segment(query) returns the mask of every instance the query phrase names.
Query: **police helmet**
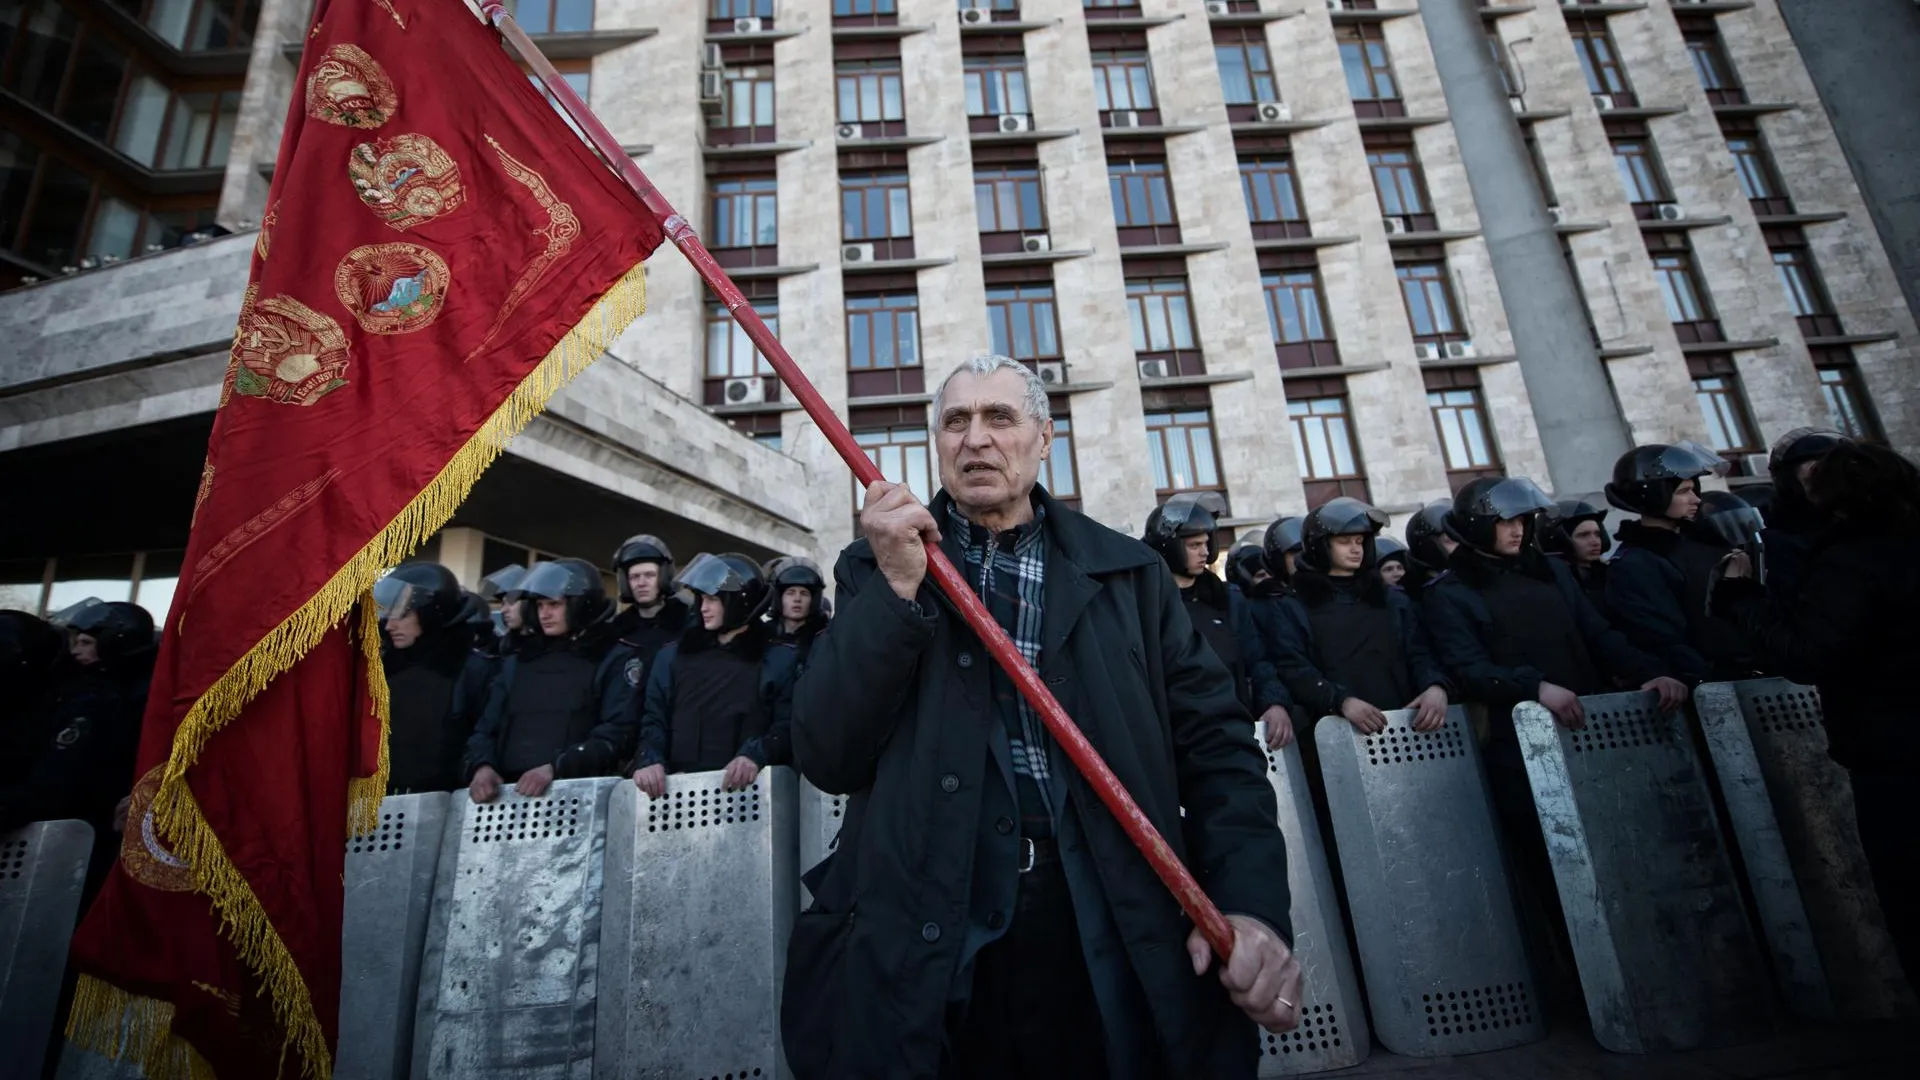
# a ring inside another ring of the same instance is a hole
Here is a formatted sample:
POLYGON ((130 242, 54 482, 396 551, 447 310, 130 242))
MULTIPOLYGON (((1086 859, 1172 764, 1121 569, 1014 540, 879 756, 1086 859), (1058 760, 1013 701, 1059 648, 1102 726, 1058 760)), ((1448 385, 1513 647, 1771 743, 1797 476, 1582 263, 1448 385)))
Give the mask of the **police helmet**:
POLYGON ((765 575, 768 581, 774 603, 778 603, 789 587, 802 587, 809 590, 811 601, 808 618, 821 614, 823 597, 826 586, 824 577, 817 564, 806 558, 794 556, 783 556, 770 561, 765 568, 765 575))
POLYGON ((1190 537, 1203 536, 1208 537, 1207 560, 1210 564, 1217 555, 1217 544, 1214 537, 1219 517, 1226 513, 1225 500, 1216 492, 1188 492, 1177 494, 1150 512, 1142 540, 1159 555, 1175 575, 1189 576, 1185 542, 1190 537))
POLYGON ((527 568, 519 565, 509 564, 485 576, 480 583, 479 595, 487 602, 503 601, 507 594, 515 590, 527 572, 527 568))
POLYGON ((1821 459, 1838 446, 1850 441, 1845 435, 1833 430, 1804 427, 1790 431, 1774 442, 1769 455, 1768 468, 1774 491, 1773 501, 1766 511, 1769 516, 1778 515, 1779 523, 1791 526, 1810 520, 1816 513, 1807 492, 1798 475, 1799 467, 1804 463, 1821 459))
POLYGON ((761 568, 749 557, 736 553, 709 554, 704 552, 694 558, 679 576, 680 586, 700 596, 714 596, 723 602, 722 631, 744 627, 760 615, 771 597, 771 591, 761 568))
MULTIPOLYGON (((616 606, 607 595, 600 571, 585 561, 577 558, 566 558, 550 562, 536 563, 521 581, 517 591, 524 600, 560 600, 566 603, 569 632, 576 633, 612 617, 616 606)), ((522 621, 538 627, 537 611, 526 611, 522 621)))
POLYGON ((1619 509, 1645 516, 1664 517, 1675 493, 1683 482, 1723 472, 1727 462, 1711 449, 1696 442, 1685 441, 1675 444, 1650 444, 1633 448, 1615 462, 1612 481, 1604 488, 1607 501, 1619 509))
POLYGON ((1262 538, 1262 548, 1267 568, 1276 579, 1287 580, 1286 554, 1293 553, 1297 556, 1303 545, 1304 518, 1295 516, 1281 517, 1269 525, 1262 538))
POLYGON ((1424 507, 1411 518, 1406 526, 1405 537, 1410 567, 1420 569, 1428 573, 1439 573, 1447 567, 1447 552, 1440 542, 1445 533, 1444 525, 1446 516, 1452 509, 1452 500, 1442 499, 1433 502, 1424 507))
POLYGON ((441 564, 425 561, 404 563, 374 583, 373 594, 379 617, 384 621, 411 613, 417 615, 422 630, 428 632, 446 628, 463 620, 464 595, 453 573, 441 564))
POLYGON ((1526 520, 1526 534, 1522 543, 1523 551, 1534 542, 1538 513, 1554 508, 1554 502, 1530 480, 1523 477, 1483 477, 1470 482, 1457 494, 1443 524, 1446 534, 1458 542, 1490 555, 1495 552, 1494 527, 1497 522, 1519 518, 1526 520))
POLYGON ((1712 491, 1703 494, 1700 516, 1695 525, 1695 534, 1710 542, 1717 542, 1729 548, 1745 547, 1753 543, 1758 537, 1765 524, 1760 511, 1740 496, 1730 492, 1712 491))
POLYGON ((1297 557, 1301 567, 1324 573, 1331 568, 1330 546, 1334 536, 1362 534, 1367 538, 1365 555, 1360 569, 1363 573, 1375 567, 1378 558, 1374 538, 1390 521, 1385 513, 1358 499, 1343 496, 1334 499, 1309 513, 1303 525, 1301 554, 1297 557))
POLYGON ((1396 561, 1406 566, 1409 560, 1408 549, 1398 540, 1384 533, 1375 536, 1376 563, 1380 565, 1396 561))
POLYGON ((1601 554, 1611 551, 1612 541, 1605 528, 1605 519, 1611 511, 1585 498, 1559 499, 1552 510, 1543 511, 1541 518, 1540 541, 1546 550, 1562 553, 1569 553, 1572 535, 1581 524, 1590 521, 1600 526, 1601 554))
POLYGON ((675 566, 672 553, 663 540, 651 535, 641 534, 628 538, 616 551, 613 560, 620 602, 633 603, 633 598, 627 572, 632 565, 643 562, 655 562, 660 568, 660 594, 662 598, 669 596, 675 588, 675 566))
POLYGON ((1228 581, 1249 595, 1257 583, 1256 577, 1263 572, 1271 577, 1271 572, 1267 569, 1264 552, 1260 545, 1243 543, 1233 548, 1226 558, 1226 572, 1228 581))
POLYGON ((70 631, 87 635, 95 640, 100 661, 108 665, 123 661, 153 650, 156 646, 154 621, 146 609, 134 603, 121 601, 103 602, 96 601, 68 614, 65 624, 70 631))

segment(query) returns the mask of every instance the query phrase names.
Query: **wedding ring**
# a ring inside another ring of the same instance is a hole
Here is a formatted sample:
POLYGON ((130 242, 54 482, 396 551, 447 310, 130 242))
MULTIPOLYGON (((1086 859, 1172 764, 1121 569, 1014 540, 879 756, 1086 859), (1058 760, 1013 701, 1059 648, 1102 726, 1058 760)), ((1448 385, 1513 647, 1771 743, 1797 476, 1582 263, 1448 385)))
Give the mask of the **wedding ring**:
POLYGON ((1296 1007, 1295 1003, 1282 996, 1277 995, 1275 1000, 1278 1005, 1286 1008, 1291 1009, 1296 1007))

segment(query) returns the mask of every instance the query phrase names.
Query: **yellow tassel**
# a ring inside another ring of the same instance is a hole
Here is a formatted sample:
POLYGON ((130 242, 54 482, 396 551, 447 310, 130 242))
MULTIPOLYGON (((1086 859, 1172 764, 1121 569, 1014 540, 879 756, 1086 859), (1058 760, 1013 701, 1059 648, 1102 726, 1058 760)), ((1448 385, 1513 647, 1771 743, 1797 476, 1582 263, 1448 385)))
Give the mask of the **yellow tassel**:
POLYGON ((66 1038, 82 1049, 110 1059, 136 1061, 148 1080, 216 1080, 211 1066, 186 1041, 170 1034, 175 1007, 170 1003, 131 994, 92 976, 80 975, 66 1029, 66 1038))
POLYGON ((367 679, 371 698, 380 726, 376 773, 372 776, 351 778, 349 785, 349 837, 365 836, 378 828, 381 806, 390 778, 389 740, 391 720, 390 699, 381 654, 381 634, 377 608, 370 589, 361 602, 362 614, 359 634, 364 659, 367 666, 367 679))
MULTIPOLYGON (((232 864, 189 789, 185 777, 207 742, 271 682, 307 654, 329 630, 338 625, 384 570, 403 561, 449 520, 481 475, 520 431, 543 410, 550 398, 601 355, 645 309, 644 265, 636 265, 606 291, 581 321, 564 335, 429 484, 302 606, 261 639, 193 704, 175 733, 166 771, 151 807, 156 824, 176 855, 190 864, 196 891, 209 896, 239 957, 262 983, 291 1047, 302 1056, 302 1076, 322 1080, 331 1075, 331 1058, 307 987, 293 959, 243 875, 232 864)), ((350 829, 377 819, 378 803, 369 778, 350 782, 350 829)), ((379 792, 384 792, 387 757, 383 738, 379 792)))

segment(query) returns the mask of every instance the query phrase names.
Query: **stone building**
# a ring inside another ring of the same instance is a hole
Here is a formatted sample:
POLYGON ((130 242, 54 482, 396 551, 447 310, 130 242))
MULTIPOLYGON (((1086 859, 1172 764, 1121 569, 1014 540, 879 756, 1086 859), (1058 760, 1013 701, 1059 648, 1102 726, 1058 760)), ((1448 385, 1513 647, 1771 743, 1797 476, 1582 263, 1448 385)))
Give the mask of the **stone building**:
MULTIPOLYGON (((927 410, 933 380, 964 356, 992 349, 1034 364, 1051 382, 1059 444, 1046 479, 1053 492, 1119 529, 1137 530, 1155 501, 1177 490, 1218 489, 1239 527, 1352 493, 1401 515, 1481 474, 1527 475, 1562 493, 1594 491, 1631 442, 1695 438, 1721 449, 1744 480, 1771 439, 1800 424, 1830 425, 1920 451, 1914 315, 1777 0, 1495 3, 1444 0, 521 0, 526 27, 709 245, 889 476, 933 490, 927 410)), ((0 286, 44 279, 0 297, 0 477, 39 511, 0 541, 0 580, 57 606, 102 558, 163 567, 177 552, 245 266, 245 236, 171 249, 204 225, 244 233, 263 208, 309 5, 306 0, 31 0, 0 17, 0 286), (165 475, 128 493, 132 464, 165 475)), ((830 556, 854 534, 855 494, 832 452, 676 253, 650 264, 650 313, 485 482, 437 550, 467 580, 503 559, 550 551, 604 560, 619 536, 647 527, 682 545, 830 556)))

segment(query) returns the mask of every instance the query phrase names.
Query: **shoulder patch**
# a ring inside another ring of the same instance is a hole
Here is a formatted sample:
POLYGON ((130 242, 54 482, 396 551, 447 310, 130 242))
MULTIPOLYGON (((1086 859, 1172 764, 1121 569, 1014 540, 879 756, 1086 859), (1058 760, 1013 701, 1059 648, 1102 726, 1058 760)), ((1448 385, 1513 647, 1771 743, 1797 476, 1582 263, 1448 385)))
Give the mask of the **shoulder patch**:
POLYGON ((624 669, 625 678, 629 685, 637 688, 640 684, 644 665, 638 657, 627 660, 624 669))

